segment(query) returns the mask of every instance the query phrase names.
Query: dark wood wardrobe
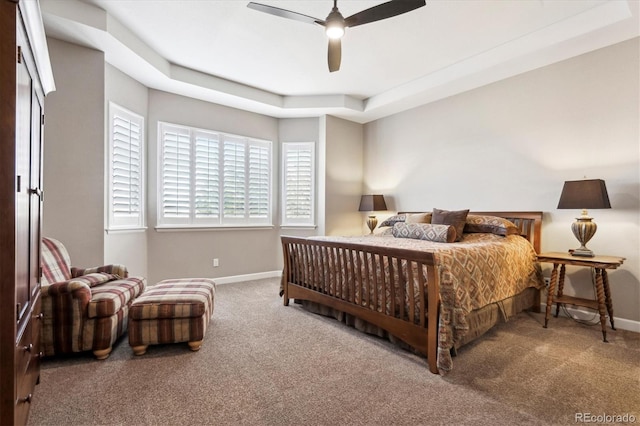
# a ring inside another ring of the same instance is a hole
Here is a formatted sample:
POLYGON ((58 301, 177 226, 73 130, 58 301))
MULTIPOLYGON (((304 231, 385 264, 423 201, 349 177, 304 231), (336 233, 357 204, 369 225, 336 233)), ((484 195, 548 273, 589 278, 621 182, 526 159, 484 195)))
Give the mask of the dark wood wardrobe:
POLYGON ((40 298, 40 254, 43 192, 42 171, 42 149, 44 118, 44 97, 54 86, 38 2, 25 0, 18 1, 0 0, 0 386, 0 424, 26 424, 32 399, 37 397, 36 384, 39 380, 40 366, 39 341, 41 323, 40 298))

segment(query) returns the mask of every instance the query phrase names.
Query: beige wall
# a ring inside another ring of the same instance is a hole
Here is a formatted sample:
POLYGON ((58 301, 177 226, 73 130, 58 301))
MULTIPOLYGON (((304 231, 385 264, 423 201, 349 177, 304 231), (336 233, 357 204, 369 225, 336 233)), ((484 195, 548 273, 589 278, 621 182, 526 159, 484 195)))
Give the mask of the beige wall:
MULTIPOLYGON (((588 246, 597 253, 627 257, 622 269, 610 273, 615 317, 640 321, 640 222, 639 39, 634 39, 380 120, 365 125, 365 186, 369 190, 390 195, 397 210, 428 210, 433 208, 487 210, 544 210, 542 251, 564 251, 578 246, 569 226, 580 212, 556 209, 563 181, 602 177, 606 182, 613 209, 589 211, 599 226, 598 232, 588 246)), ((593 298, 588 272, 570 268, 567 292, 593 298)))
MULTIPOLYGON (((148 109, 148 89, 143 85, 129 77, 109 64, 105 64, 105 80, 104 84, 105 98, 105 147, 108 146, 108 126, 109 102, 113 102, 143 117, 145 121, 144 138, 145 148, 147 145, 148 109)), ((130 274, 137 276, 148 276, 147 253, 147 234, 143 231, 127 232, 106 233, 104 237, 104 264, 122 264, 126 265, 130 274)), ((105 201, 108 188, 105 181, 105 201)), ((107 223, 105 211, 105 223, 107 223)))
POLYGON ((47 120, 45 138, 44 177, 47 194, 44 205, 44 235, 60 239, 69 250, 73 264, 80 266, 95 266, 114 263, 125 264, 132 275, 147 276, 146 236, 144 232, 132 233, 105 234, 105 222, 106 182, 105 167, 108 104, 110 100, 143 116, 147 116, 147 88, 110 66, 104 63, 104 53, 54 39, 48 39, 49 49, 58 89, 48 97, 46 103, 47 120))
POLYGON ((366 218, 363 213, 358 212, 360 198, 363 193, 363 126, 349 121, 330 116, 326 116, 323 121, 324 125, 324 185, 322 197, 324 202, 324 217, 322 234, 329 235, 361 235, 368 232, 363 225, 366 218))
MULTIPOLYGON (((277 227, 265 229, 206 230, 190 231, 158 231, 154 228, 157 223, 157 208, 156 186, 158 150, 157 142, 158 120, 274 141, 273 162, 279 165, 278 132, 278 120, 270 117, 213 104, 155 90, 149 90, 148 145, 148 244, 149 282, 153 283, 161 279, 185 277, 224 277, 274 271, 281 268, 279 261, 279 231, 277 227), (218 257, 220 266, 214 269, 211 261, 218 257)), ((273 178, 274 200, 278 200, 277 173, 273 178)))
POLYGON ((53 39, 47 39, 57 90, 48 96, 45 103, 44 176, 43 235, 58 239, 64 243, 70 253, 72 262, 76 266, 98 266, 103 264, 104 254, 104 228, 103 224, 104 206, 104 102, 104 53, 53 39))

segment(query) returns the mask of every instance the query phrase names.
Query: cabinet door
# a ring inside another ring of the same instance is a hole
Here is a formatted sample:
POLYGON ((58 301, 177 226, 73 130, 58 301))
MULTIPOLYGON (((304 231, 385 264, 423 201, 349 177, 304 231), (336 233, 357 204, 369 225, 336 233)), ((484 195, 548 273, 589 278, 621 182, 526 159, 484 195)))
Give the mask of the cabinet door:
POLYGON ((24 324, 24 320, 30 318, 26 314, 31 310, 30 301, 31 297, 30 278, 30 215, 31 157, 32 109, 33 81, 27 66, 27 59, 24 53, 27 46, 26 37, 22 31, 18 31, 19 61, 17 65, 16 146, 16 199, 15 203, 16 237, 15 251, 16 263, 16 309, 19 335, 24 324))
POLYGON ((30 262, 29 269, 30 273, 29 280, 30 301, 33 302, 39 295, 41 279, 41 255, 42 201, 43 197, 42 186, 43 179, 42 174, 43 107, 43 96, 36 78, 32 84, 33 86, 31 108, 31 136, 30 161, 29 206, 29 258, 30 262))
POLYGON ((33 301, 39 291, 40 279, 41 219, 42 205, 42 114, 43 94, 38 82, 34 61, 23 28, 19 26, 17 37, 19 49, 19 58, 17 66, 16 168, 17 191, 16 196, 16 282, 18 323, 20 324, 32 308, 33 301))

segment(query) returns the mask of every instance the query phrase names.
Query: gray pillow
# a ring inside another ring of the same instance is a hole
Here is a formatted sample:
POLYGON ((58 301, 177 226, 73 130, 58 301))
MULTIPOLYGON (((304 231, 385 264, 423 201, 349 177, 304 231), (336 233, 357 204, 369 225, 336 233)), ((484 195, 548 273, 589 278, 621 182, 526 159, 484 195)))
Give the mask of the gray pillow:
POLYGON ((461 241, 463 237, 463 232, 469 210, 451 211, 443 210, 435 208, 434 207, 433 211, 431 223, 436 224, 451 225, 455 228, 456 232, 456 241, 461 241))
POLYGON ((449 225, 438 225, 422 223, 408 223, 398 222, 393 227, 393 236, 397 238, 408 238, 425 240, 444 243, 451 243, 455 241, 456 237, 455 228, 449 225))
POLYGON ((491 233, 504 236, 511 235, 519 235, 520 233, 519 229, 515 224, 504 218, 494 216, 468 215, 466 219, 466 223, 464 229, 464 233, 491 233))
POLYGON ((383 221, 379 226, 380 227, 390 226, 390 227, 394 226, 395 223, 401 222, 405 222, 407 214, 398 214, 390 217, 383 221))
POLYGON ((429 213, 423 213, 407 214, 406 217, 405 223, 431 223, 432 212, 427 212, 429 213))

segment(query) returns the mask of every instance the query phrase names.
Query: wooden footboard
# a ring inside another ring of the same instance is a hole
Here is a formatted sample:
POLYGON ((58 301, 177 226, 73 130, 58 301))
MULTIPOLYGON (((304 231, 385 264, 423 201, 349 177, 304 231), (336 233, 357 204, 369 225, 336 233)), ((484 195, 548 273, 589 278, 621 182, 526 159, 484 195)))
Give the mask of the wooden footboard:
POLYGON ((383 329, 426 354, 430 371, 436 374, 438 324, 439 312, 439 283, 434 262, 434 256, 430 253, 393 248, 377 247, 352 243, 341 243, 282 236, 284 256, 283 297, 285 306, 289 304, 289 299, 309 300, 351 314, 383 329))

